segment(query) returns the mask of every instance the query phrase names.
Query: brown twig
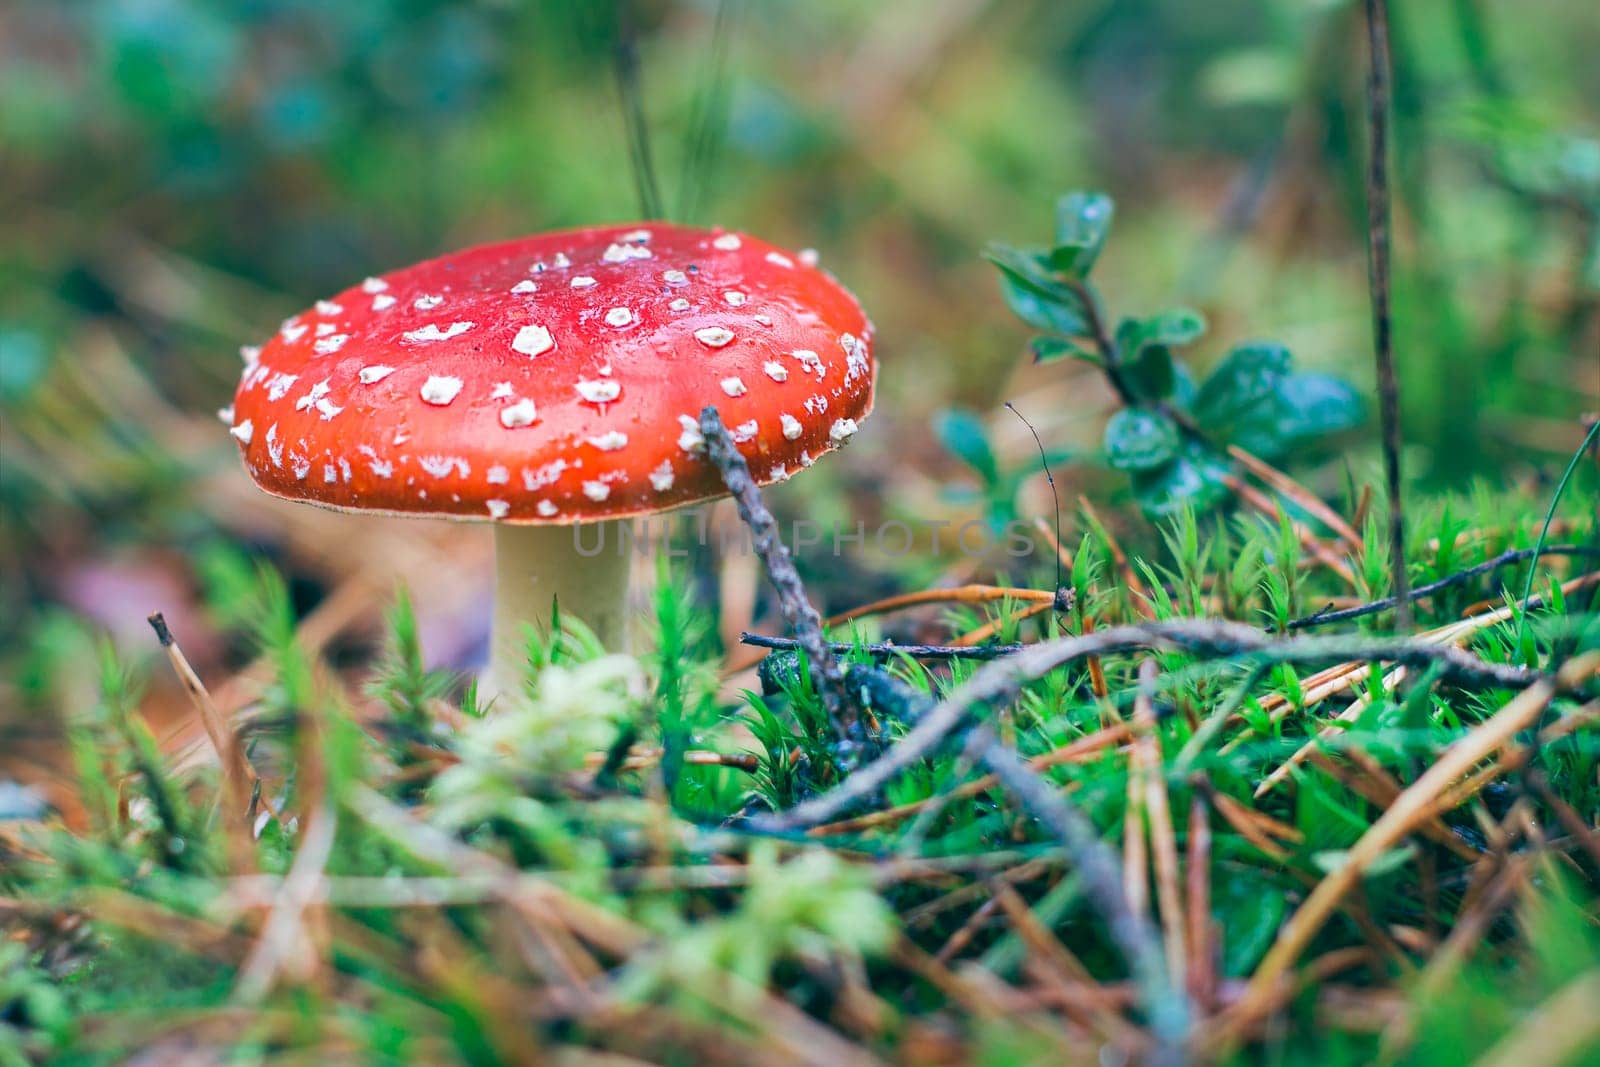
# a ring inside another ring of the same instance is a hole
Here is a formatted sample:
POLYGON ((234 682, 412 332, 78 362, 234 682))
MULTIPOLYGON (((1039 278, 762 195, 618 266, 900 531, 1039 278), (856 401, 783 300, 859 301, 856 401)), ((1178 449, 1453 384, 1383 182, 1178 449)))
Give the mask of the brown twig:
POLYGON ((1177 845, 1153 705, 1157 667, 1154 658, 1146 658, 1140 667, 1139 686, 1133 717, 1135 736, 1130 762, 1133 773, 1129 777, 1139 781, 1144 794, 1143 806, 1148 826, 1156 882, 1157 898, 1167 956, 1168 971, 1175 979, 1187 973, 1184 908, 1179 888, 1180 874, 1177 845))
POLYGON ((1252 473, 1299 506, 1309 514, 1319 519, 1343 541, 1351 553, 1358 554, 1363 550, 1363 541, 1352 525, 1303 485, 1282 471, 1237 445, 1229 445, 1226 451, 1252 473))
POLYGON ((1186 978, 1191 999, 1202 1013, 1210 1009, 1216 990, 1215 938, 1211 908, 1211 853, 1212 839, 1209 813, 1204 793, 1197 791, 1191 796, 1187 838, 1188 853, 1186 874, 1189 962, 1186 978))
POLYGON ((245 756, 237 734, 226 721, 203 683, 172 635, 162 613, 156 611, 147 619, 197 713, 222 769, 223 784, 228 798, 228 821, 230 825, 248 826, 252 798, 259 783, 245 756))

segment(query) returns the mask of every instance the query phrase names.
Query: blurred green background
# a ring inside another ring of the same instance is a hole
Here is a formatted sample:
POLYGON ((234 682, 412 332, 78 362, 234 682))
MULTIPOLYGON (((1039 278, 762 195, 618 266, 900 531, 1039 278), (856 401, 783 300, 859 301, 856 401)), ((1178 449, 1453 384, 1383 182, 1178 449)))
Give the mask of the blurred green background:
MULTIPOLYGON (((1202 368, 1230 343, 1257 336, 1286 340, 1302 367, 1333 371, 1370 390, 1363 200, 1362 37, 1359 5, 1334 2, 999 0, 449 3, 420 0, 10 0, 0 8, 0 624, 0 705, 14 707, 30 689, 40 635, 62 603, 114 627, 182 594, 219 541, 294 557, 323 535, 294 535, 285 509, 242 514, 247 486, 214 410, 230 401, 240 345, 259 341, 285 316, 358 278, 477 241, 641 214, 627 109, 638 109, 667 214, 815 249, 874 316, 882 369, 879 411, 846 458, 780 499, 827 512, 851 486, 886 482, 890 506, 916 509, 965 476, 929 428, 937 411, 964 406, 990 420, 997 447, 1018 463, 1033 453, 1025 428, 995 408, 1013 399, 1052 445, 1094 444, 1110 402, 1091 372, 1028 366, 1026 328, 1009 316, 980 250, 992 238, 1027 243, 1048 232, 1052 197, 1069 187, 1101 187, 1118 200, 1117 229, 1098 279, 1119 307, 1196 306, 1213 326, 1193 357, 1202 368), (637 62, 635 92, 618 85, 618 53, 637 62)), ((1397 321, 1409 470, 1419 487, 1449 488, 1547 479, 1581 438, 1580 415, 1600 394, 1600 21, 1591 0, 1428 0, 1394 5, 1397 321)), ((1369 444, 1300 474, 1330 494, 1371 468, 1369 444)), ((1062 471, 1066 491, 1117 496, 1120 481, 1090 467, 1062 471)))

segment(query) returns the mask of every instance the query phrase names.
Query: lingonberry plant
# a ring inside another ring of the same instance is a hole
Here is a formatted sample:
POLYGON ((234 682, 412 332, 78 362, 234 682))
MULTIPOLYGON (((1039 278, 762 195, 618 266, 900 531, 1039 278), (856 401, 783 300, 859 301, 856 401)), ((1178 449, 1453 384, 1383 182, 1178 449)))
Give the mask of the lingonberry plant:
MULTIPOLYGON (((1062 196, 1056 203, 1053 242, 1046 248, 992 244, 985 255, 999 270, 1002 295, 1014 314, 1041 333, 1029 343, 1036 362, 1080 359, 1101 369, 1121 405, 1105 427, 1102 459, 1129 475, 1138 504, 1151 516, 1169 515, 1186 506, 1206 511, 1226 500, 1231 445, 1269 460, 1350 429, 1363 421, 1364 405, 1351 385, 1329 374, 1295 370, 1289 349, 1273 340, 1234 343, 1199 384, 1180 354, 1207 333, 1203 315, 1184 307, 1113 319, 1092 274, 1112 228, 1114 202, 1103 193, 1079 191, 1062 196)), ((955 450, 964 457, 973 450, 955 450)))

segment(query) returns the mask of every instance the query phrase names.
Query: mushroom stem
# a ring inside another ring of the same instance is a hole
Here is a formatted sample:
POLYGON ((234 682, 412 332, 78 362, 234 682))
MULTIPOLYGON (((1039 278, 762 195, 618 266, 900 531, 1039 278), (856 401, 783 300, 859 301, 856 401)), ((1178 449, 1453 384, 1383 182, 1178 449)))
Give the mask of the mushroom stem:
POLYGON ((528 525, 499 525, 495 527, 496 581, 489 667, 480 684, 480 699, 484 704, 500 695, 520 692, 525 677, 527 660, 524 626, 530 624, 538 631, 549 630, 553 603, 558 603, 562 616, 582 619, 609 650, 622 649, 631 549, 626 522, 606 521, 582 526, 528 525))

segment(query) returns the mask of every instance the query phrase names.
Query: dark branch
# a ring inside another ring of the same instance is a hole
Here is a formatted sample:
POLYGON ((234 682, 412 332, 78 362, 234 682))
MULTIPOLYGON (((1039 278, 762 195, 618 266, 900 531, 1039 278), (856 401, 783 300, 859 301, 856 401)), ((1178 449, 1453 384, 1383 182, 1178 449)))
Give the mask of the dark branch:
POLYGON ((1442 664, 1442 677, 1464 684, 1521 689, 1547 676, 1541 672, 1483 661, 1455 647, 1404 639, 1372 639, 1354 635, 1282 639, 1241 624, 1208 620, 1178 620, 1127 625, 1036 644, 989 664, 928 711, 896 745, 876 761, 856 771, 834 789, 782 813, 751 819, 752 828, 765 832, 788 833, 821 824, 866 801, 897 776, 939 750, 982 709, 1010 704, 1028 683, 1080 658, 1154 648, 1183 652, 1207 659, 1231 659, 1257 664, 1314 662, 1381 661, 1414 667, 1442 664))
MULTIPOLYGON (((858 649, 879 658, 887 658, 899 655, 909 655, 915 658, 990 660, 1020 652, 1030 646, 1022 644, 986 645, 964 646, 916 644, 874 643, 856 644, 836 642, 827 645, 835 654, 847 654, 858 649)), ((743 632, 740 638, 741 644, 777 650, 793 650, 801 647, 801 642, 792 638, 783 638, 743 632)))
POLYGON ((1040 825, 1063 845, 1090 900, 1105 921, 1111 938, 1126 960, 1138 986, 1149 1025, 1158 1043, 1149 1062, 1156 1064, 1181 1064, 1189 1014, 1186 997, 1174 984, 1166 966, 1161 938, 1147 917, 1131 908, 1122 883, 1122 860, 1115 847, 1102 840, 1094 823, 1046 780, 1028 766, 1018 753, 1001 742, 988 725, 980 725, 971 732, 970 747, 978 748, 980 761, 1040 825))
MULTIPOLYGON (((1408 596, 1413 601, 1425 598, 1444 589, 1467 582, 1474 578, 1502 567, 1537 557, 1556 555, 1600 558, 1600 549, 1569 545, 1561 545, 1535 549, 1512 549, 1479 564, 1408 591, 1408 596)), ((1394 607, 1397 601, 1395 597, 1389 597, 1341 610, 1324 610, 1290 621, 1286 627, 1291 630, 1304 629, 1376 614, 1394 607)))
POLYGON ((853 717, 845 692, 842 672, 833 650, 824 640, 820 615, 807 599, 801 579, 779 534, 778 523, 765 506, 748 466, 727 432, 715 407, 707 406, 700 415, 700 427, 709 456, 735 500, 740 517, 750 529, 754 545, 777 592, 783 617, 795 634, 798 645, 805 653, 811 677, 830 719, 841 739, 853 717))
POLYGON ((1392 583, 1396 610, 1395 629, 1403 633, 1411 630, 1411 617, 1405 547, 1402 490, 1399 389, 1393 348, 1390 243, 1391 215, 1388 164, 1388 141, 1390 58, 1386 0, 1365 0, 1369 50, 1369 74, 1367 88, 1369 147, 1367 182, 1369 287, 1371 295, 1375 353, 1388 503, 1392 583))

